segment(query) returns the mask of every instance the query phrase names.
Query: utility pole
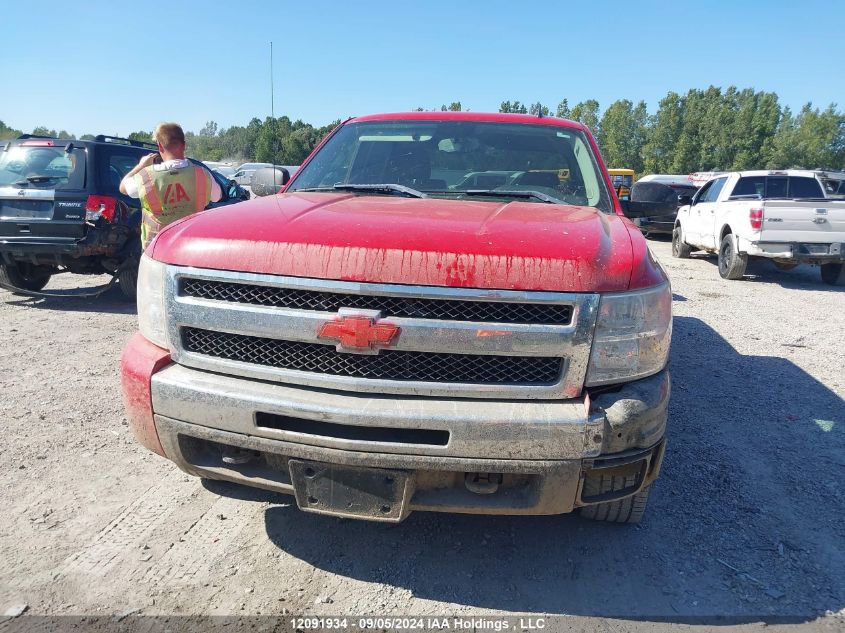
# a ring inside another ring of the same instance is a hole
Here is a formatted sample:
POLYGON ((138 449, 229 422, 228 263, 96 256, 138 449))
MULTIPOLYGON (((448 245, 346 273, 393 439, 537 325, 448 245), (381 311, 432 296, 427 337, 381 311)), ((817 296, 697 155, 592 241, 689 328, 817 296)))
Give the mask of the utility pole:
MULTIPOLYGON (((270 40, 270 73, 271 95, 271 121, 272 129, 275 133, 276 123, 274 113, 274 89, 273 66, 273 44, 270 40)), ((275 165, 278 152, 278 145, 279 141, 278 137, 274 132, 273 145, 272 165, 274 188, 276 185, 276 170, 275 165)))
POLYGON ((270 73, 271 95, 271 118, 274 118, 274 95, 273 72, 273 44, 271 40, 270 45, 270 73))

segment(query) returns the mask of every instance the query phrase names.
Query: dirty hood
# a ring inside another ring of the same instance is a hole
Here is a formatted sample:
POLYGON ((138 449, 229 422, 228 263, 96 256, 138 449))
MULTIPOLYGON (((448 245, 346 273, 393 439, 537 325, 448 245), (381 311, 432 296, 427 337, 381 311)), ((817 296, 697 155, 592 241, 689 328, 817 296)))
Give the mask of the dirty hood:
POLYGON ((150 254, 158 261, 183 266, 350 281, 476 288, 560 291, 608 291, 628 289, 635 263, 629 231, 623 218, 585 207, 527 202, 477 201, 298 192, 258 199, 224 208, 207 211, 170 226, 159 235, 150 254))

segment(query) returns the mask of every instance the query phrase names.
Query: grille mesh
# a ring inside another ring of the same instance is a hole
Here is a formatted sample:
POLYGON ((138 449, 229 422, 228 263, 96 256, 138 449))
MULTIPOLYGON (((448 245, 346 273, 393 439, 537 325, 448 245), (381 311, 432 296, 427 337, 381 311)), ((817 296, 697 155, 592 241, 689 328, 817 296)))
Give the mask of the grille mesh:
POLYGON ((446 383, 545 385, 556 383, 562 371, 562 358, 451 354, 388 350, 383 350, 377 355, 362 355, 339 353, 333 346, 320 344, 280 340, 205 330, 197 328, 182 328, 183 348, 187 351, 209 356, 278 368, 357 378, 446 383))
POLYGON ((323 291, 305 290, 222 281, 186 278, 181 280, 180 294, 184 296, 257 305, 320 311, 336 312, 341 308, 352 308, 381 311, 383 316, 446 320, 524 324, 569 325, 572 317, 572 306, 566 305, 414 298, 387 296, 356 295, 323 291))

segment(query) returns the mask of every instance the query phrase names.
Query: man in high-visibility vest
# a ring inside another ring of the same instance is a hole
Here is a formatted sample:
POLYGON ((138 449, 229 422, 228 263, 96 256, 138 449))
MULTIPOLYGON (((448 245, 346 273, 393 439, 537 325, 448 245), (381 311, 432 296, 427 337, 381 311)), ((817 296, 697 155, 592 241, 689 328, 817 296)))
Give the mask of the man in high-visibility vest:
POLYGON ((134 168, 122 179, 119 190, 128 196, 140 199, 142 208, 141 239, 143 249, 147 246, 155 235, 165 226, 188 215, 202 210, 211 202, 219 201, 222 196, 221 188, 208 171, 185 158, 185 137, 182 128, 177 123, 161 123, 155 130, 154 137, 160 152, 144 156, 134 168))

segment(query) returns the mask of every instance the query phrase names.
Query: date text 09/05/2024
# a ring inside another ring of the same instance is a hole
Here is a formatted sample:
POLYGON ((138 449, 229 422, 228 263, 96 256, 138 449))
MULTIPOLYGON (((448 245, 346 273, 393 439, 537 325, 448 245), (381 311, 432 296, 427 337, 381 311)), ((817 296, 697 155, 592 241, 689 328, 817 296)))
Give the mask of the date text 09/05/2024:
POLYGON ((546 622, 545 618, 523 617, 501 618, 471 617, 363 617, 353 618, 336 616, 332 617, 292 617, 289 624, 297 630, 331 630, 355 629, 364 630, 373 629, 386 630, 446 630, 473 631, 486 630, 499 632, 506 630, 525 631, 545 629, 546 622))

